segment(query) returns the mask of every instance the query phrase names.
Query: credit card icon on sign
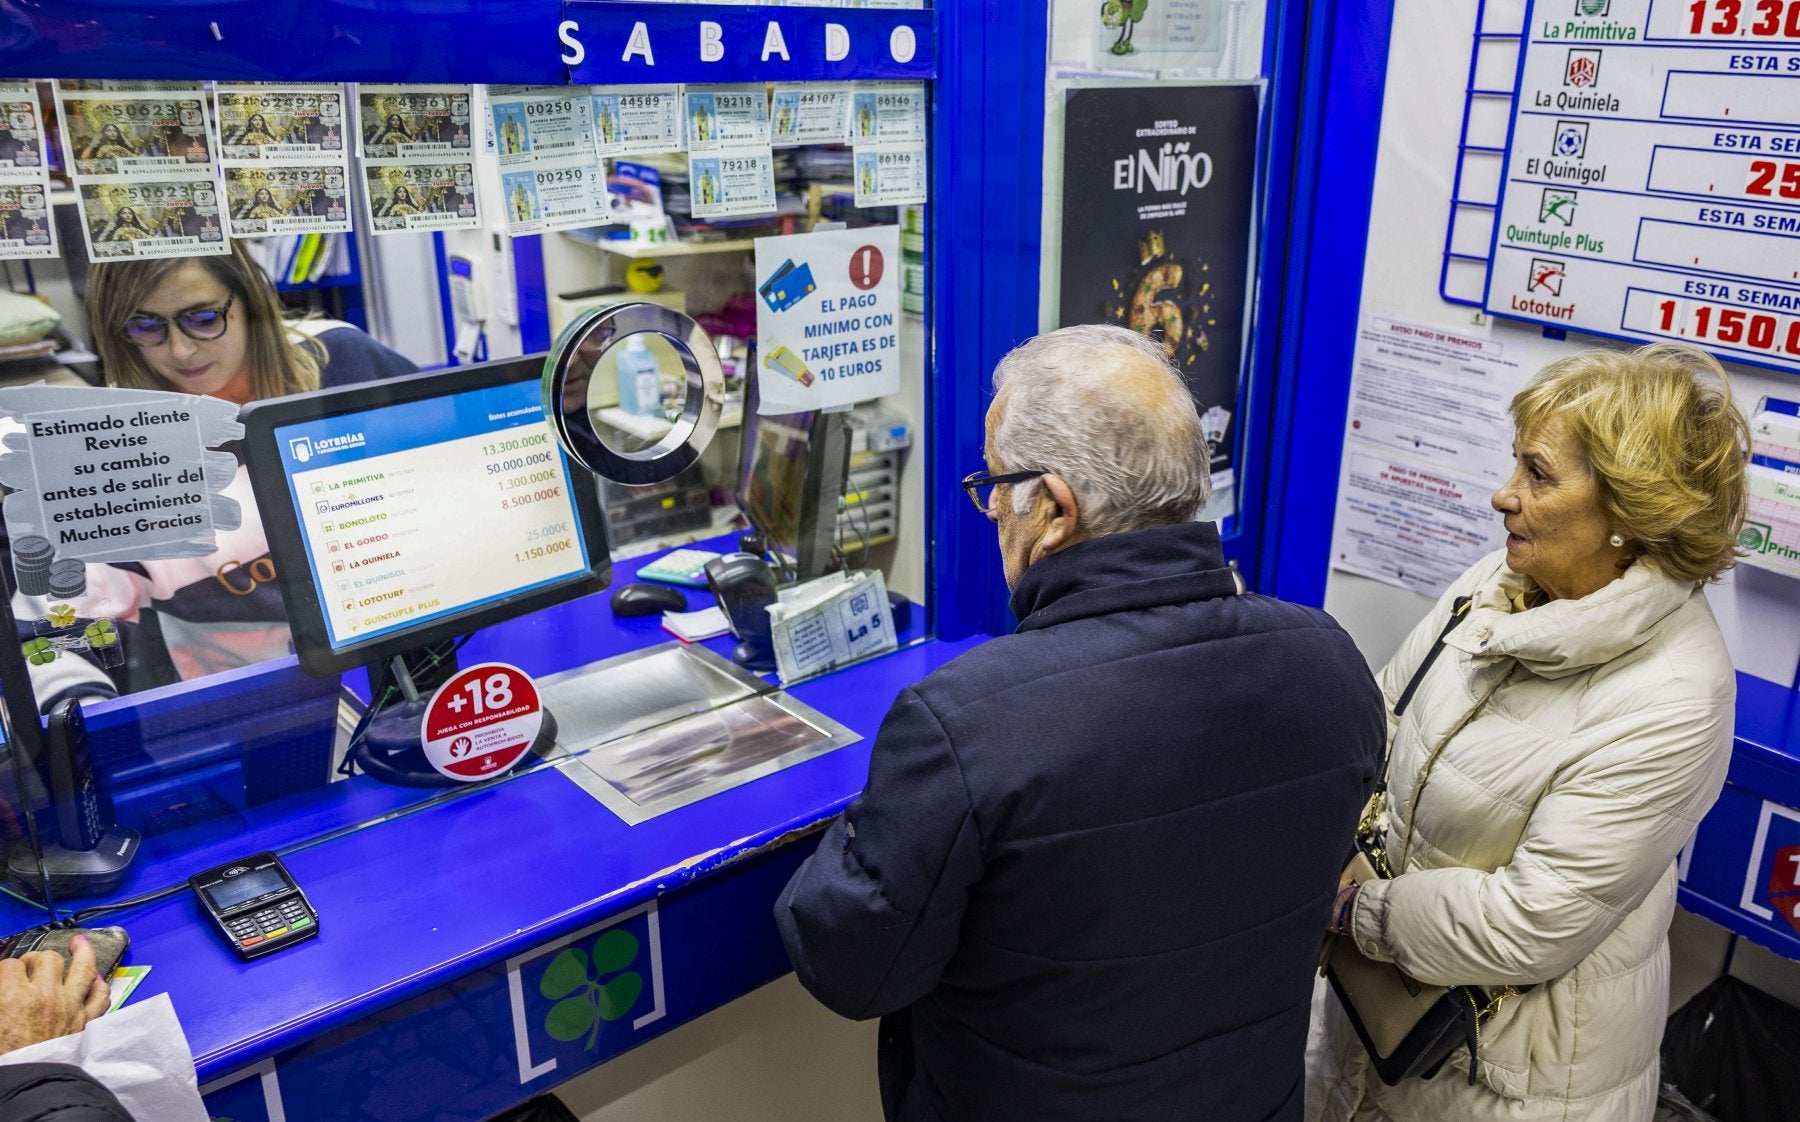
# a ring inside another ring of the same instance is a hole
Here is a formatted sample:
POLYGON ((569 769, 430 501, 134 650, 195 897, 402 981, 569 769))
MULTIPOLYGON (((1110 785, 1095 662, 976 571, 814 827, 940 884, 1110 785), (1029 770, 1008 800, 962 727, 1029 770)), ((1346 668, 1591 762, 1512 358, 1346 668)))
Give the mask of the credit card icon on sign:
POLYGON ((789 309, 815 290, 817 286, 809 265, 804 263, 797 266, 789 258, 776 271, 758 290, 772 312, 780 312, 789 309))

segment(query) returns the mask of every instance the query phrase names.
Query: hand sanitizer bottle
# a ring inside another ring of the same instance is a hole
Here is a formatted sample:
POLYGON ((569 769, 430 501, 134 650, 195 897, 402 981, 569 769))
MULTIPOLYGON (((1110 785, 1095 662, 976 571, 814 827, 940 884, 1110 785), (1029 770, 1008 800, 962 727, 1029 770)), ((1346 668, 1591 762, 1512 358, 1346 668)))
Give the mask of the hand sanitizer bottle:
POLYGON ((624 412, 640 416, 656 414, 660 406, 659 368, 657 360, 640 333, 628 336, 617 355, 615 364, 618 383, 619 407, 624 412))

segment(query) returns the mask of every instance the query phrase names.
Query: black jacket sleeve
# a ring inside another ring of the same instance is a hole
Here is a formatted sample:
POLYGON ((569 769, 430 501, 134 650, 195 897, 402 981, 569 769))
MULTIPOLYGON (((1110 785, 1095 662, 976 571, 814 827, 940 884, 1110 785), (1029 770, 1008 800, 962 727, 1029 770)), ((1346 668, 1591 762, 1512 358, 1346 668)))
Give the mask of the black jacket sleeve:
POLYGON ((10 1064, 0 1063, 0 1119, 28 1119, 34 1122, 134 1122, 133 1117, 109 1090, 77 1066, 58 1063, 34 1063, 10 1064))
POLYGON ((862 794, 826 831, 817 850, 796 873, 775 906, 777 924, 801 983, 824 1004, 843 1016, 860 1019, 884 1015, 906 1007, 933 990, 955 950, 969 891, 983 872, 978 830, 954 747, 935 714, 913 689, 900 695, 884 721, 872 751, 869 780, 862 794))

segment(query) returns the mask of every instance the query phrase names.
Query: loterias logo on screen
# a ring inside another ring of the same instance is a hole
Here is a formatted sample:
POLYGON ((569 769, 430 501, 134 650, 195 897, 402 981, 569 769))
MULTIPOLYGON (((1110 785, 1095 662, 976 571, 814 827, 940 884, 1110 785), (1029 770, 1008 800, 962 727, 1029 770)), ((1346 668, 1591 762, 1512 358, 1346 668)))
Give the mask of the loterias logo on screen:
POLYGON ((330 453, 364 447, 366 438, 363 433, 357 432, 314 440, 303 437, 290 439, 289 444, 291 456, 299 463, 306 463, 316 456, 322 456, 330 453))

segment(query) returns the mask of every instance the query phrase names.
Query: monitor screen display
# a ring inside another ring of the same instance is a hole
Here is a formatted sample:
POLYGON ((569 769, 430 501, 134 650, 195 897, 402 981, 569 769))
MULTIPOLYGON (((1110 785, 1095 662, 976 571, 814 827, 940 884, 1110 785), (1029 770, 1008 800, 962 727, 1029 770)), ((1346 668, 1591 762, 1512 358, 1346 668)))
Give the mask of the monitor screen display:
POLYGON ((536 359, 458 369, 267 403, 244 411, 252 473, 289 605, 302 664, 310 670, 353 665, 603 587, 610 569, 591 476, 569 467, 542 409, 536 359))
POLYGON ((836 568, 837 515, 849 459, 849 431, 843 414, 800 413, 796 414, 756 415, 754 393, 746 408, 738 489, 738 502, 750 524, 766 539, 767 550, 793 565, 795 577, 805 581, 836 568))

